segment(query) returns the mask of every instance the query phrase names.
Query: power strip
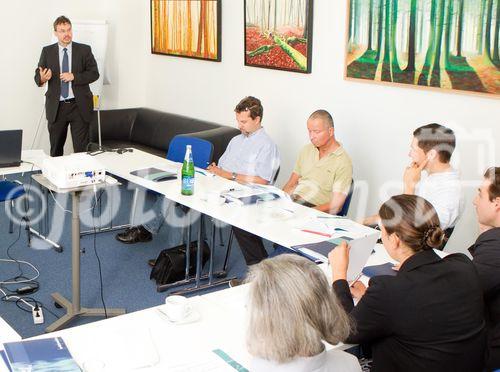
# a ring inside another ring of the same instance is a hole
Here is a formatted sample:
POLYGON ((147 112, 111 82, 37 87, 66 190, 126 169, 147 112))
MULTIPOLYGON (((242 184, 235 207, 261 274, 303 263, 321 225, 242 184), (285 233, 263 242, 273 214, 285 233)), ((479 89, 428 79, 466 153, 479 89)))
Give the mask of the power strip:
POLYGON ((35 325, 38 324, 42 324, 44 323, 44 319, 42 310, 41 306, 35 306, 32 310, 33 320, 35 325))

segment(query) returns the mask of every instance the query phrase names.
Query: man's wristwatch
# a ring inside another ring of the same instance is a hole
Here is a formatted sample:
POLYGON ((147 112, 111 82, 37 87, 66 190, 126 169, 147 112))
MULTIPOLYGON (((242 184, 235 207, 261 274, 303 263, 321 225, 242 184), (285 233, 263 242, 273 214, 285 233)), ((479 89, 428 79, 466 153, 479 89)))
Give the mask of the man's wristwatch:
POLYGON ((236 181, 237 175, 235 172, 232 172, 231 177, 232 180, 235 181, 236 181))

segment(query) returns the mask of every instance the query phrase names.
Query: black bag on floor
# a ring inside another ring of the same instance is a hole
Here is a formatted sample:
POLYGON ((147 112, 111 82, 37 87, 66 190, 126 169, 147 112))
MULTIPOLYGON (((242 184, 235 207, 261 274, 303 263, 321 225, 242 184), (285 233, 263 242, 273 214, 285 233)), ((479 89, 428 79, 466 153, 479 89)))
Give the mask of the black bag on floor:
MULTIPOLYGON (((185 278, 185 267, 186 249, 185 244, 171 248, 162 250, 156 259, 155 264, 151 271, 150 279, 155 279, 157 285, 170 284, 185 278)), ((189 271, 190 275, 194 275, 196 271, 196 263, 197 241, 190 243, 190 266, 189 271)), ((209 258, 210 252, 207 242, 204 240, 202 244, 202 268, 209 258)))

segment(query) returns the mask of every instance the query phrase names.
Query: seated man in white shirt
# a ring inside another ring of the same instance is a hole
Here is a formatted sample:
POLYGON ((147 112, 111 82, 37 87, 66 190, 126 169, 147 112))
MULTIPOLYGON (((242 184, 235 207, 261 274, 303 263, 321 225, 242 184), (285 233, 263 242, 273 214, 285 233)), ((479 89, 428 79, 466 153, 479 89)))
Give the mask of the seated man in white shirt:
MULTIPOLYGON (((236 118, 241 134, 232 138, 221 158, 218 165, 212 164, 207 168, 210 172, 227 179, 240 182, 247 182, 265 184, 269 183, 273 178, 275 173, 279 167, 279 153, 276 145, 264 130, 261 124, 263 108, 259 99, 250 96, 241 100, 235 108, 236 118)), ((116 239, 123 243, 129 243, 146 242, 152 240, 154 234, 158 233, 168 215, 173 202, 159 195, 154 206, 155 218, 140 225, 128 229, 124 232, 116 235, 116 239)))
MULTIPOLYGON (((409 154, 412 162, 406 169, 403 176, 404 188, 403 193, 421 196, 432 204, 438 215, 441 227, 449 238, 462 210, 462 191, 458 172, 450 164, 450 160, 456 145, 456 139, 453 131, 439 124, 433 123, 418 128, 414 131, 409 154), (426 176, 422 177, 422 171, 426 172, 426 176)), ((367 218, 362 222, 367 225, 377 224, 378 216, 376 215, 367 218)))

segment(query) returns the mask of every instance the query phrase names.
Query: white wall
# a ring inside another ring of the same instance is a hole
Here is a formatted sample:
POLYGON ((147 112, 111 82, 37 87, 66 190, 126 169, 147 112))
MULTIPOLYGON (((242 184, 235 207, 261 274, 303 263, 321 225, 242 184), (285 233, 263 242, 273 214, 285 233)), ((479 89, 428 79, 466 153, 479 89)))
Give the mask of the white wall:
MULTIPOLYGON (((227 124, 234 125, 233 107, 244 95, 255 95, 262 100, 264 107, 264 126, 277 143, 282 154, 282 166, 278 184, 283 184, 289 175, 299 148, 308 141, 305 124, 309 113, 318 108, 325 108, 334 115, 336 134, 353 159, 355 179, 368 187, 367 193, 356 192, 350 214, 352 217, 375 213, 380 203, 387 199, 386 195, 378 195, 392 184, 391 193, 397 193, 404 168, 409 162, 407 155, 412 131, 420 125, 436 122, 449 126, 458 132, 458 148, 453 161, 462 170, 463 180, 478 181, 487 165, 500 164, 500 154, 496 148, 500 138, 500 100, 460 94, 347 81, 343 80, 346 12, 346 0, 315 0, 314 16, 313 57, 312 74, 307 75, 243 66, 243 0, 223 1, 222 52, 222 63, 215 63, 149 54, 145 62, 151 72, 147 84, 146 101, 148 106, 227 124), (489 156, 482 159, 481 151, 486 151, 489 156), (360 203, 364 195, 367 201, 360 203)), ((477 232, 471 201, 474 190, 470 187, 466 190, 465 213, 449 245, 451 250, 462 250, 473 240, 477 232)))
MULTIPOLYGON (((325 108, 333 114, 336 126, 336 134, 352 157, 356 182, 369 188, 364 193, 357 191, 350 212, 351 216, 374 213, 386 196, 379 194, 388 188, 395 193, 408 160, 407 154, 412 131, 418 126, 432 122, 442 123, 457 131, 458 148, 453 161, 461 170, 464 180, 474 182, 480 179, 486 165, 500 164, 500 156, 497 148, 500 136, 500 100, 491 98, 347 81, 343 80, 346 12, 346 0, 315 0, 312 74, 301 74, 243 66, 243 0, 224 0, 222 12, 222 63, 217 63, 150 54, 149 1, 122 0, 92 1, 50 1, 41 9, 31 0, 31 6, 9 2, 7 6, 14 14, 24 12, 28 20, 21 24, 13 19, 1 23, 2 35, 17 35, 8 39, 6 50, 16 55, 1 56, 0 78, 9 89, 0 101, 1 127, 22 127, 28 130, 36 125, 43 102, 43 95, 31 80, 41 47, 50 35, 50 24, 55 16, 64 13, 75 19, 106 19, 110 21, 108 65, 111 85, 104 88, 104 107, 121 107, 146 106, 235 126, 233 108, 244 95, 258 96, 264 104, 264 126, 277 143, 283 156, 279 184, 283 184, 290 173, 299 148, 308 141, 305 125, 308 115, 317 108, 325 108)), ((466 211, 449 244, 450 250, 462 250, 475 238, 477 231, 471 201, 474 190, 470 186, 466 191, 466 211)))
MULTIPOLYGON (((64 14, 74 22, 80 20, 107 20, 109 24, 109 36, 106 69, 111 84, 103 86, 103 107, 119 107, 120 105, 137 106, 145 105, 146 73, 144 62, 149 50, 149 33, 145 31, 148 26, 148 9, 141 1, 127 0, 108 0, 104 1, 94 0, 47 0, 42 4, 35 0, 19 2, 15 1, 4 3, 0 24, 3 48, 0 58, 0 78, 3 88, 0 101, 0 129, 23 128, 23 148, 30 148, 34 142, 34 148, 42 148, 48 152, 49 147, 45 116, 43 112, 45 88, 36 87, 33 78, 42 47, 51 43, 53 21, 60 15, 64 14), (34 134, 42 117, 38 137, 34 134)), ((72 148, 69 135, 65 152, 70 152, 72 148)))

